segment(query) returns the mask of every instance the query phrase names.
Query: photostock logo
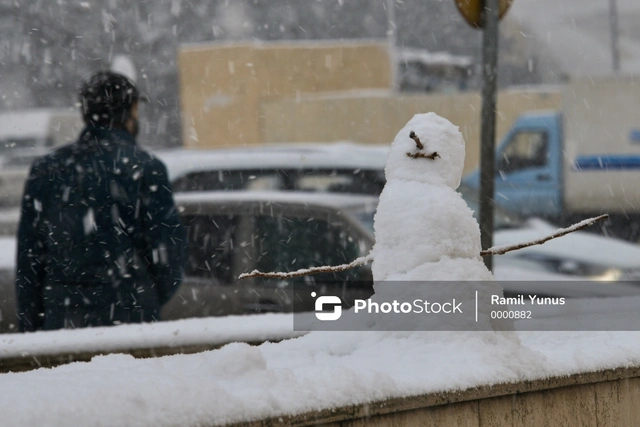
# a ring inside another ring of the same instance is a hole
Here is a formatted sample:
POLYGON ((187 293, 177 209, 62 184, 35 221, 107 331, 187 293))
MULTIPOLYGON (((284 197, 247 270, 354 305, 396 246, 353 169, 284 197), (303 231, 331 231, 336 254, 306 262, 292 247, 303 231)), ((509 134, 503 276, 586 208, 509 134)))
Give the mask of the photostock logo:
MULTIPOLYGON (((315 304, 315 315, 318 320, 323 321, 334 321, 339 319, 342 314, 341 299, 336 296, 321 296, 316 299, 315 304), (328 306, 332 308, 332 311, 330 312, 325 311, 325 306, 328 306)), ((317 293, 312 291, 311 296, 315 298, 317 293)))

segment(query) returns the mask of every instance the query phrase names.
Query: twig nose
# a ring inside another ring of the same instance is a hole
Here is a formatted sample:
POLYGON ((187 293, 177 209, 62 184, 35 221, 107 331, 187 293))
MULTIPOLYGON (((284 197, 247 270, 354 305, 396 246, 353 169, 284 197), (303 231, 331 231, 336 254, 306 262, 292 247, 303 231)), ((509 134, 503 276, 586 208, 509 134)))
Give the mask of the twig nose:
POLYGON ((421 150, 425 147, 424 146, 421 142, 417 135, 416 135, 414 131, 411 131, 409 137, 414 140, 418 149, 421 150))

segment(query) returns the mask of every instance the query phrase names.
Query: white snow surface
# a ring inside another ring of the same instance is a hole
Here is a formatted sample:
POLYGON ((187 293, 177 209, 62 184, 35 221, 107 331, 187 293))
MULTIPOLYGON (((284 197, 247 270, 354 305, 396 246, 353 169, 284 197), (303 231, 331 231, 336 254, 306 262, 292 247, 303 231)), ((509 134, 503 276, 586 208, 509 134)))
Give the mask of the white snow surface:
POLYGON ((255 347, 238 343, 228 345, 221 349, 192 355, 169 356, 155 359, 137 359, 124 355, 98 356, 89 363, 76 363, 56 368, 0 375, 0 412, 5 425, 88 426, 177 426, 210 425, 288 415, 390 398, 555 376, 640 364, 640 333, 576 332, 517 333, 521 345, 509 336, 516 333, 468 332, 417 333, 377 332, 314 332, 303 337, 275 344, 265 344, 255 347))
POLYGON ((304 333, 292 331, 292 318, 290 314, 265 314, 255 315, 197 318, 145 324, 132 324, 107 327, 51 331, 22 334, 13 333, 0 335, 0 358, 7 358, 23 356, 36 357, 44 355, 84 352, 106 352, 121 351, 136 348, 177 347, 184 345, 215 344, 224 344, 235 341, 248 342, 274 341, 298 336, 304 333))

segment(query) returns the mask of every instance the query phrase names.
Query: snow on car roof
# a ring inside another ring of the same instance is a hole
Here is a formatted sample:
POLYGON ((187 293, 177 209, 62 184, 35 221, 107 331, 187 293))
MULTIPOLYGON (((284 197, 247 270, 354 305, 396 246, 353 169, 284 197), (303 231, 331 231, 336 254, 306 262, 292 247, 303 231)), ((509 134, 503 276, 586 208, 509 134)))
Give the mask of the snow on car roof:
POLYGON ((0 138, 17 137, 45 137, 49 132, 49 128, 52 116, 59 114, 72 116, 75 115, 68 110, 60 109, 53 110, 51 109, 32 109, 28 110, 19 110, 0 113, 0 138))
POLYGON ((242 147, 223 149, 178 149, 158 151, 154 154, 167 165, 170 181, 174 180, 189 173, 212 170, 238 170, 275 169, 332 168, 363 169, 383 170, 386 162, 386 157, 389 149, 389 145, 369 145, 347 142, 329 143, 272 144, 260 146, 242 147))
POLYGON ((344 209, 353 208, 362 206, 371 207, 377 206, 378 201, 378 197, 369 195, 315 192, 269 191, 213 191, 209 192, 198 192, 176 193, 175 198, 177 204, 200 203, 220 204, 241 203, 297 204, 302 205, 325 207, 334 207, 344 209))

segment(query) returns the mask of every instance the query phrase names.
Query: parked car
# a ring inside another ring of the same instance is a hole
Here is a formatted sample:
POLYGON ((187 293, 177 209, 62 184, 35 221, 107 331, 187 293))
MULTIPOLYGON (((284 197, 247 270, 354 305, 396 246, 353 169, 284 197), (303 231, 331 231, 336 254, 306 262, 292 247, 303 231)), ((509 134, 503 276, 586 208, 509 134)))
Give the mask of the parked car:
POLYGON ((384 168, 389 146, 343 143, 305 144, 271 144, 262 146, 207 150, 179 149, 158 151, 156 154, 167 166, 173 190, 178 192, 233 190, 283 190, 336 192, 379 195, 385 183, 384 168))
MULTIPOLYGON (((311 296, 311 288, 292 284, 306 283, 327 294, 339 295, 348 306, 354 298, 366 298, 373 293, 370 267, 366 266, 340 273, 322 274, 287 280, 258 278, 237 280, 239 274, 257 269, 263 271, 288 271, 315 266, 342 264, 369 253, 374 243, 373 220, 378 198, 365 195, 271 191, 223 191, 219 192, 190 192, 176 195, 176 201, 188 231, 189 257, 183 284, 163 310, 164 320, 198 317, 271 312, 311 311, 315 300, 311 296)), ((541 296, 588 297, 639 295, 640 287, 630 282, 602 283, 606 280, 635 278, 640 266, 640 248, 628 243, 583 232, 575 232, 560 239, 495 258, 494 273, 505 289, 507 295, 534 292, 541 296)), ((9 332, 16 323, 12 265, 15 249, 5 244, 0 252, 0 263, 5 267, 0 273, 0 332, 9 332)), ((497 245, 524 241, 548 230, 498 209, 495 223, 500 227, 494 236, 497 245)))
MULTIPOLYGON (((176 295, 163 310, 163 319, 270 312, 313 311, 315 300, 305 286, 293 287, 294 280, 256 278, 237 280, 238 275, 257 269, 261 271, 288 271, 316 266, 344 264, 369 253, 374 241, 373 234, 360 223, 356 216, 373 214, 377 205, 377 199, 369 196, 284 192, 224 192, 194 193, 176 195, 183 220, 188 229, 189 257, 183 284, 176 295)), ((356 298, 367 298, 373 293, 371 271, 367 265, 345 272, 310 275, 296 281, 315 286, 319 293, 338 294, 346 303, 356 298)))
MULTIPOLYGON (((584 280, 609 282, 618 281, 640 281, 640 246, 617 238, 607 237, 584 231, 578 231, 556 239, 551 240, 543 244, 529 247, 494 257, 496 273, 502 280, 522 280, 513 269, 522 270, 530 270, 532 274, 537 272, 541 280, 584 280)), ((537 240, 551 234, 560 228, 538 218, 526 218, 496 205, 494 220, 495 229, 494 238, 494 246, 537 240)), ((462 184, 458 190, 476 215, 479 211, 478 191, 462 184)), ((603 295, 610 295, 610 290, 600 287, 595 287, 603 295)))
MULTIPOLYGON (((310 293, 339 295, 347 306, 354 299, 368 298, 373 292, 370 266, 364 266, 344 272, 319 274, 291 280, 257 278, 237 280, 239 274, 257 269, 264 271, 287 271, 314 266, 344 264, 369 253, 374 241, 373 233, 365 227, 358 218, 373 214, 377 205, 377 197, 321 193, 271 192, 230 192, 192 193, 177 194, 176 201, 188 233, 189 253, 183 284, 162 312, 163 319, 172 320, 185 318, 270 312, 313 311, 315 300, 310 293), (294 282, 301 285, 294 288, 294 282)), ((0 250, 0 333, 13 331, 17 322, 13 278, 13 260, 15 256, 15 238, 11 248, 5 241, 0 250)))
MULTIPOLYGON (((379 195, 385 183, 384 168, 389 146, 344 143, 329 144, 285 144, 217 150, 177 150, 161 153, 160 157, 166 162, 175 192, 223 190, 247 190, 251 189, 313 191, 379 195)), ((616 238, 606 238, 588 230, 583 232, 551 241, 542 246, 529 248, 498 257, 495 269, 498 275, 510 280, 518 280, 518 276, 531 277, 535 271, 541 280, 640 280, 640 248, 616 238)), ((538 219, 526 220, 522 217, 498 206, 496 210, 496 229, 495 244, 521 242, 551 234, 557 227, 538 219)), ((479 211, 477 190, 463 184, 458 190, 475 212, 479 211)), ((372 228, 372 218, 360 218, 372 228)))

